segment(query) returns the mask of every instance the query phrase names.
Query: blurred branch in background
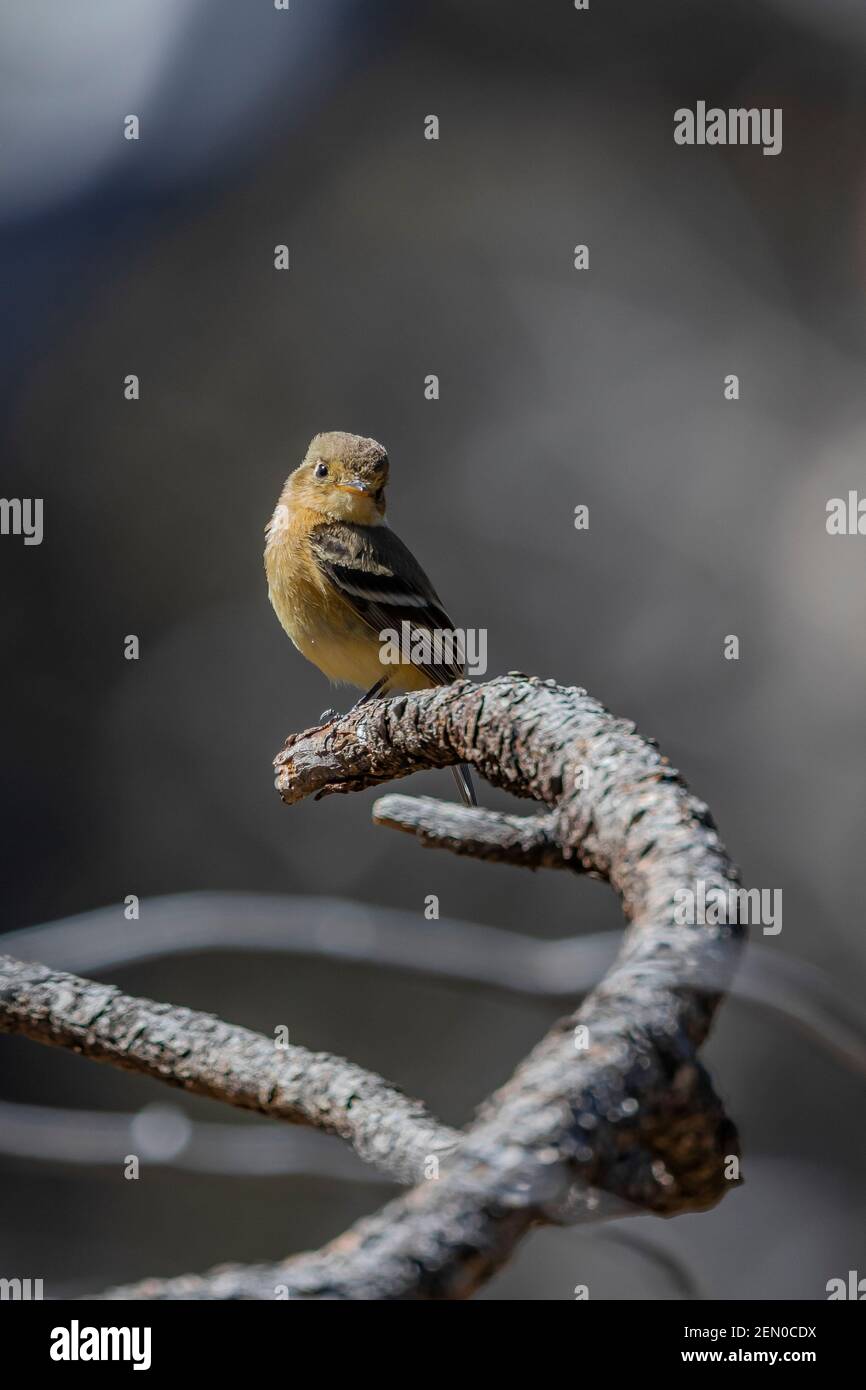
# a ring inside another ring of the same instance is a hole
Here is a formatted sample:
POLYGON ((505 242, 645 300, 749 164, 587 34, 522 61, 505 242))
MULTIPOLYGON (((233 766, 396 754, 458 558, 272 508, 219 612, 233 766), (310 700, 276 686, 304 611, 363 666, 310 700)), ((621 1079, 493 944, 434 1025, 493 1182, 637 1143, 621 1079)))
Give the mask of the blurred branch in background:
POLYGON ((307 1177, 356 1183, 383 1183, 384 1179, 331 1136, 311 1128, 289 1133, 283 1129, 192 1120, 177 1105, 149 1104, 133 1114, 0 1102, 0 1151, 5 1156, 33 1162, 86 1167, 102 1166, 116 1170, 128 1154, 135 1153, 151 1167, 214 1176, 241 1177, 307 1177))
MULTIPOLYGON (((620 933, 604 932, 547 940, 449 918, 420 922, 416 914, 385 906, 371 907, 347 900, 316 896, 205 892, 167 895, 146 900, 147 932, 132 933, 120 906, 104 907, 53 922, 6 933, 2 940, 8 954, 76 973, 96 974, 155 959, 210 952, 236 951, 342 960, 475 985, 512 994, 551 999, 581 997, 595 986, 612 963, 621 940, 620 933)), ((727 988, 731 997, 757 1008, 771 1009, 855 1072, 866 1075, 866 1012, 861 1001, 844 991, 829 974, 813 964, 749 943, 727 988)), ((404 808, 430 799, 389 796, 375 803, 376 822, 389 825, 404 815, 404 808)), ((705 961, 703 973, 686 983, 715 992, 724 988, 724 974, 705 961)), ((443 826, 461 808, 443 807, 443 826)), ((0 1130, 0 1152, 4 1152, 4 1134, 0 1130)))

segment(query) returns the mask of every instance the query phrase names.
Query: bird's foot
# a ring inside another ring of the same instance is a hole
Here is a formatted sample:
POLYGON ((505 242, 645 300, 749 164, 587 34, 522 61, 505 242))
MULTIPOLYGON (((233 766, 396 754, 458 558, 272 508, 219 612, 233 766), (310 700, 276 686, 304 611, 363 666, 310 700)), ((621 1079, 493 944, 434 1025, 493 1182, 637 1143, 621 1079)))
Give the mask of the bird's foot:
POLYGON ((340 718, 339 712, 331 708, 327 708, 320 714, 319 719, 320 725, 325 725, 340 718))

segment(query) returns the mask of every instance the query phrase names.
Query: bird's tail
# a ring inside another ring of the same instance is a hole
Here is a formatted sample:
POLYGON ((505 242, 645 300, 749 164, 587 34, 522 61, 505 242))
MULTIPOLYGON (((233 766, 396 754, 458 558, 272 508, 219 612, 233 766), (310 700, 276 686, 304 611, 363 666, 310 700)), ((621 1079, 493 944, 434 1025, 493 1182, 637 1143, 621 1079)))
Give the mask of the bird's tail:
POLYGON ((468 764, 462 763, 451 767, 463 804, 467 806, 477 806, 477 800, 468 764))

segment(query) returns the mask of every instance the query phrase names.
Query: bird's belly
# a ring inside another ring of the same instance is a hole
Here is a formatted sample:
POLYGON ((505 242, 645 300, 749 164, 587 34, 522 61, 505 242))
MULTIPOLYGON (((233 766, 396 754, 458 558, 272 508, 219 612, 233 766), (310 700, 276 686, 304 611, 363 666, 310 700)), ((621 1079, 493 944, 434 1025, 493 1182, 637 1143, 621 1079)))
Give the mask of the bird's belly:
POLYGON ((335 594, 327 582, 304 562, 303 551, 282 545, 277 553, 266 554, 270 600, 281 624, 298 651, 333 682, 368 690, 384 676, 388 676, 387 691, 410 691, 429 687, 432 683, 424 673, 410 664, 403 665, 385 664, 380 659, 381 644, 377 634, 344 602, 335 594))
POLYGON ((427 689, 431 684, 429 677, 415 666, 384 663, 380 659, 380 648, 377 635, 350 611, 343 622, 331 613, 331 624, 327 625, 320 621, 313 632, 303 628, 288 632, 298 650, 334 683, 351 685, 367 691, 385 675, 389 678, 384 692, 427 689))
POLYGON ((287 566, 270 578, 269 597, 282 626, 298 651, 333 682, 368 689, 388 670, 379 662, 379 644, 376 636, 348 607, 321 585, 310 578, 300 567, 287 566))
POLYGON ((319 629, 314 636, 306 632, 298 633, 293 639, 301 653, 334 683, 351 685, 367 691, 389 670, 379 661, 379 649, 375 635, 368 628, 355 632, 348 626, 343 629, 319 629))
POLYGON ((434 683, 426 673, 411 663, 390 668, 392 672, 388 686, 389 691, 409 692, 431 688, 434 683))

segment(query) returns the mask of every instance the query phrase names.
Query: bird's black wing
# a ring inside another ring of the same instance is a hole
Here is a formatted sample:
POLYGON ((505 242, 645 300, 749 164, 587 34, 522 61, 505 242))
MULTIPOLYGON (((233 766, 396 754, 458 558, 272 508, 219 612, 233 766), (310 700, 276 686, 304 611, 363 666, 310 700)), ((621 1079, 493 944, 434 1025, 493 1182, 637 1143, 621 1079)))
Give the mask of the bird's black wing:
MULTIPOLYGON (((428 578, 407 547, 384 525, 371 527, 335 522, 314 527, 310 534, 312 552, 321 570, 344 600, 377 635, 389 629, 402 636, 404 621, 409 623, 412 638, 417 633, 439 631, 453 632, 452 624, 428 578)), ((414 662, 436 686, 448 684, 463 675, 462 660, 443 661, 414 662)))

